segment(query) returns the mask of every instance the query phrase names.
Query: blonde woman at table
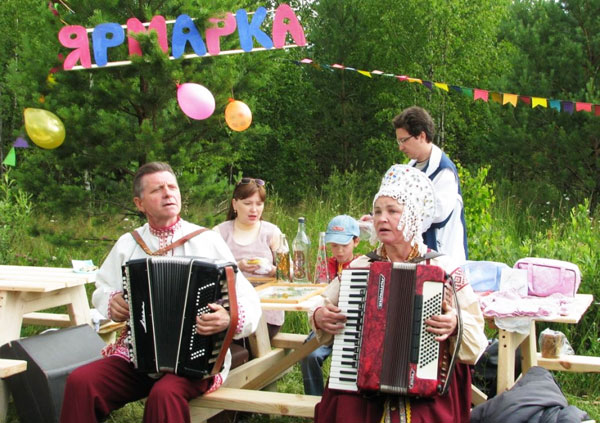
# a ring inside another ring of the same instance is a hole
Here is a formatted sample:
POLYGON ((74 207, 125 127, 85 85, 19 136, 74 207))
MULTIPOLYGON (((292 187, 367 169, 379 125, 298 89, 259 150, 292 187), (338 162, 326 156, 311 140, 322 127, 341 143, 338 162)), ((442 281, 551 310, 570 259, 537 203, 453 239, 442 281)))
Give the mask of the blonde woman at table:
MULTIPOLYGON (((130 260, 148 257, 150 252, 164 256, 197 256, 234 262, 234 258, 226 244, 218 234, 181 219, 181 197, 176 177, 168 163, 152 162, 141 166, 134 177, 134 202, 139 211, 145 214, 147 222, 136 230, 138 239, 131 233, 123 234, 113 247, 96 275, 96 289, 91 300, 98 311, 116 322, 129 321, 129 305, 123 296, 122 266, 130 260)), ((112 410, 120 408, 130 402, 145 398, 143 423, 180 422, 189 423, 191 418, 188 401, 202 394, 218 389, 225 380, 231 366, 231 352, 227 353, 222 373, 204 379, 183 377, 171 373, 147 374, 137 371, 134 367, 129 352, 128 330, 123 330, 118 340, 102 351, 103 358, 75 369, 67 378, 60 423, 76 423, 105 421, 112 410)), ((256 292, 244 276, 238 273, 236 277, 236 287, 239 317, 234 338, 240 339, 248 336, 257 329, 261 314, 260 302, 256 292)), ((208 335, 220 332, 228 327, 231 321, 228 310, 218 304, 208 304, 211 311, 197 317, 195 329, 200 335, 208 335)))
MULTIPOLYGON (((471 379, 469 365, 475 363, 488 344, 483 330, 484 322, 477 299, 460 268, 449 255, 428 258, 420 263, 439 266, 453 276, 463 325, 462 340, 458 352, 458 362, 449 380, 449 389, 445 395, 428 398, 407 397, 400 395, 370 395, 326 388, 321 401, 315 408, 315 423, 341 422, 348 423, 410 422, 415 423, 469 423, 471 402, 471 379)), ((403 165, 394 165, 385 174, 378 193, 374 197, 373 206, 374 226, 380 246, 375 252, 358 258, 351 263, 350 268, 369 268, 372 261, 413 262, 431 251, 422 241, 422 229, 434 215, 435 203, 433 187, 430 180, 419 170, 403 165)), ((321 304, 313 310, 310 321, 318 337, 339 332, 344 328, 346 317, 337 306, 338 302, 340 283, 334 279, 325 291, 321 304)), ((449 340, 452 352, 455 344, 458 323, 457 310, 450 301, 444 301, 442 314, 433 316, 425 322, 428 331, 436 335, 436 340, 440 342, 449 340)))
MULTIPOLYGON (((265 183, 262 179, 243 177, 235 186, 227 215, 226 221, 212 228, 221 235, 231 250, 237 262, 239 268, 246 277, 274 277, 276 273, 275 258, 275 252, 278 248, 281 232, 277 226, 262 219, 266 198, 265 183)), ((284 321, 284 311, 263 311, 271 339, 278 332, 284 321)))

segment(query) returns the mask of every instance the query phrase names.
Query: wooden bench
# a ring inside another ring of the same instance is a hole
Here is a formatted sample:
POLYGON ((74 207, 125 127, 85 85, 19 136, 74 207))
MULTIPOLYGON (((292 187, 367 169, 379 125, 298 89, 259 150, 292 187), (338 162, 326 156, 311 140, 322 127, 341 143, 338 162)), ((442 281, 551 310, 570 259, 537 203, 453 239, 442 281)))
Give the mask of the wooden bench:
POLYGON ((5 378, 21 372, 25 371, 27 367, 27 362, 24 360, 0 359, 0 380, 5 378))
POLYGON ((545 368, 549 370, 574 372, 583 373, 600 373, 600 357, 575 355, 563 355, 555 359, 542 357, 540 353, 537 353, 537 365, 545 368))
POLYGON ((321 400, 320 396, 294 394, 275 392, 250 390, 222 387, 216 391, 200 397, 190 402, 190 409, 198 407, 211 409, 224 409, 257 413, 291 416, 306 417, 313 418, 315 406, 321 400))

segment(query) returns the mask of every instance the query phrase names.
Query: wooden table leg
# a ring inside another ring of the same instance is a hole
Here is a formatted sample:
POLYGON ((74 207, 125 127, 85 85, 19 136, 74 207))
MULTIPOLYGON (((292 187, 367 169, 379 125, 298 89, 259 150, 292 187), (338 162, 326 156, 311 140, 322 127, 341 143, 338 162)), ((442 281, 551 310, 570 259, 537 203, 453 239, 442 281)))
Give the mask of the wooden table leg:
POLYGON ((515 362, 515 352, 517 348, 529 335, 525 335, 514 332, 510 332, 499 328, 498 334, 499 344, 498 356, 497 395, 505 391, 514 385, 515 380, 514 376, 515 362))
POLYGON ((256 389, 259 387, 264 386, 276 379, 279 375, 316 349, 320 344, 319 340, 315 337, 314 337, 276 363, 269 369, 256 377, 251 381, 242 387, 244 389, 256 389))
POLYGON ((250 350, 253 357, 261 357, 267 354, 271 351, 271 347, 269 337, 268 328, 263 314, 260 319, 257 329, 254 333, 249 336, 250 350))
POLYGON ((532 367, 537 365, 537 348, 536 323, 533 319, 530 324, 530 333, 528 337, 522 342, 521 347, 521 364, 522 374, 524 374, 532 367))
POLYGON ((68 292, 71 299, 67 306, 68 312, 73 326, 84 324, 88 324, 91 325, 91 317, 89 304, 84 284, 77 286, 71 287, 64 291, 68 292))
POLYGON ((9 341, 19 338, 22 324, 22 318, 24 311, 23 302, 20 300, 23 293, 16 291, 0 291, 0 345, 2 345, 9 341))

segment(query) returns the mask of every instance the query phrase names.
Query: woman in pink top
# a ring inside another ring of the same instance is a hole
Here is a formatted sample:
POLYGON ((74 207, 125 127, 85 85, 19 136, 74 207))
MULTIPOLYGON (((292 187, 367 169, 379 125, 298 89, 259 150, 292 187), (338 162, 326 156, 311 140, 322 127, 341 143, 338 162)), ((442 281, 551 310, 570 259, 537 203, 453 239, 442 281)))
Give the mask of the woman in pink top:
MULTIPOLYGON (((261 179, 243 177, 235 186, 226 221, 214 227, 215 231, 219 232, 231 250, 237 262, 238 267, 246 277, 269 276, 275 276, 276 272, 275 259, 275 252, 278 248, 281 231, 276 225, 262 220, 262 215, 266 198, 265 182, 261 179)), ((284 321, 284 311, 263 311, 268 326, 270 338, 274 336, 279 330, 284 321)))

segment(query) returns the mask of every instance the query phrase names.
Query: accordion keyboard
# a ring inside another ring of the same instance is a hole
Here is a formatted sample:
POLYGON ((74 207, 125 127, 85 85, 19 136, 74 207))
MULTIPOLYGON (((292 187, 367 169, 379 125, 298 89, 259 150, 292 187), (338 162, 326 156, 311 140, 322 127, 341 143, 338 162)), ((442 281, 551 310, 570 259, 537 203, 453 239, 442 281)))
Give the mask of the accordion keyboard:
POLYGON ((342 274, 338 306, 347 317, 347 321, 343 331, 335 336, 331 362, 329 388, 350 391, 357 391, 358 363, 361 339, 360 335, 364 310, 364 303, 369 273, 369 269, 356 269, 351 271, 346 270, 342 274))

